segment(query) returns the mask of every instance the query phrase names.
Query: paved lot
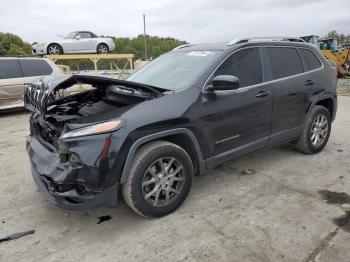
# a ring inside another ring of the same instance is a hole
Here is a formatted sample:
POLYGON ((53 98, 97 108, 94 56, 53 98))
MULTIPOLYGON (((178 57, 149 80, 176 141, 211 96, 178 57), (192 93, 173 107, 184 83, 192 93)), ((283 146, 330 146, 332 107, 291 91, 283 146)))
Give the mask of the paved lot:
POLYGON ((120 207, 116 209, 100 209, 84 211, 67 211, 53 206, 44 200, 33 184, 25 148, 25 136, 28 132, 28 114, 13 114, 0 117, 0 237, 12 233, 32 229, 36 230, 35 234, 11 241, 0 243, 0 261, 166 261, 328 261, 350 261, 350 226, 348 222, 350 213, 346 213, 350 190, 350 97, 340 97, 338 113, 328 146, 318 155, 305 155, 293 150, 291 146, 282 146, 273 149, 255 153, 228 163, 205 176, 195 178, 192 190, 187 200, 179 210, 165 218, 150 220, 144 219, 133 213, 121 202, 120 207), (111 220, 98 224, 98 216, 111 215, 111 220), (244 174, 243 170, 248 168, 255 170, 255 174, 244 174), (321 189, 345 194, 318 193, 321 189), (328 204, 323 198, 328 196, 328 204))

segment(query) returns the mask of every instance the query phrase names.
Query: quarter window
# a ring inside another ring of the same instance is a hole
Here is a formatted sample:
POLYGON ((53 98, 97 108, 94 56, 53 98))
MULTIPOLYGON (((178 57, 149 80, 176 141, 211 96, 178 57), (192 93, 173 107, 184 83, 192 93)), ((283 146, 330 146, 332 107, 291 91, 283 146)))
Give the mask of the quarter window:
POLYGON ((19 67, 18 60, 16 59, 1 59, 0 62, 0 79, 4 79, 19 78, 23 77, 23 76, 19 67))
POLYGON ((21 58, 20 63, 24 76, 26 77, 39 76, 50 75, 53 71, 52 69, 45 60, 35 59, 22 59, 21 58))
POLYGON ((91 38, 98 38, 98 36, 91 32, 90 31, 91 38))
POLYGON ((316 56, 313 52, 307 49, 301 48, 299 50, 303 57, 305 62, 308 69, 309 70, 313 70, 321 67, 322 65, 318 58, 316 56))
POLYGON ((277 79, 286 77, 302 73, 303 71, 301 60, 297 51, 295 48, 283 47, 267 47, 266 50, 270 60, 273 77, 273 79, 277 79))
POLYGON ((258 48, 246 48, 248 49, 243 49, 235 53, 224 62, 215 73, 215 76, 220 75, 232 75, 238 77, 240 81, 240 87, 244 87, 261 83, 263 80, 263 75, 260 51, 258 48))

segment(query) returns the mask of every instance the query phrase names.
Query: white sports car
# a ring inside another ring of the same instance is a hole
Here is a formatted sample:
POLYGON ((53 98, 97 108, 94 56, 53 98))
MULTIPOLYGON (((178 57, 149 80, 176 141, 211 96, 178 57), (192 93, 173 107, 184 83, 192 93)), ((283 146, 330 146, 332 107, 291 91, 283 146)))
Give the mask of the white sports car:
POLYGON ((39 55, 50 54, 54 55, 66 53, 92 53, 105 54, 115 49, 115 44, 111 38, 103 38, 99 37, 93 33, 88 31, 77 31, 69 34, 69 35, 58 41, 54 41, 45 43, 39 43, 32 46, 32 53, 35 55, 39 55))

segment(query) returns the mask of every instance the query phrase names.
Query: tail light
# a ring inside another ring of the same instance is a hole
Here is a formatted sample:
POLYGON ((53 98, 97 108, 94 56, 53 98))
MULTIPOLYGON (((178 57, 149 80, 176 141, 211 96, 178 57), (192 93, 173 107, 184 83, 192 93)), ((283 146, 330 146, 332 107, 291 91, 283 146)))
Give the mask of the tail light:
POLYGON ((337 67, 337 63, 334 61, 330 59, 327 59, 327 60, 331 66, 336 76, 338 75, 337 67))
POLYGON ((336 76, 338 75, 337 66, 333 66, 333 69, 336 76))

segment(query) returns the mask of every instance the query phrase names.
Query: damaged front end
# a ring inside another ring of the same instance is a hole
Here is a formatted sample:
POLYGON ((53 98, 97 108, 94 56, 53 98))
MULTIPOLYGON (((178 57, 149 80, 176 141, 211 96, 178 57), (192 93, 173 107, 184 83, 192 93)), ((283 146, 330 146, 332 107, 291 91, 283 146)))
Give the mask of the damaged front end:
POLYGON ((30 123, 30 134, 27 139, 27 149, 32 167, 32 172, 34 180, 41 192, 52 202, 60 206, 70 208, 77 208, 97 206, 115 206, 117 202, 117 189, 118 183, 115 171, 116 159, 123 141, 118 135, 118 130, 122 128, 123 123, 122 114, 140 102, 163 96, 162 90, 140 84, 114 79, 83 75, 70 76, 48 77, 35 81, 27 90, 25 96, 25 107, 32 112, 30 123))

